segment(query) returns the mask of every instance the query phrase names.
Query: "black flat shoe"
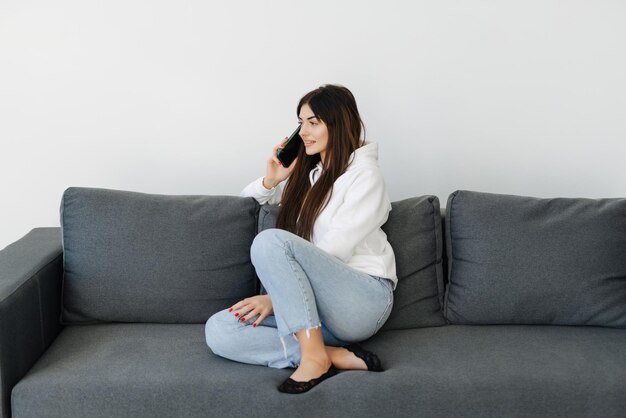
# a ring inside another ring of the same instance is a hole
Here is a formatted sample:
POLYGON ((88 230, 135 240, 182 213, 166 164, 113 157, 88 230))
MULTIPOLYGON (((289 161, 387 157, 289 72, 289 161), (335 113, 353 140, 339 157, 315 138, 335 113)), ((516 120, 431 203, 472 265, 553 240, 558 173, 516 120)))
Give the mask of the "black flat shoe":
POLYGON ((294 394, 300 394, 308 391, 323 381, 333 376, 339 372, 331 363, 330 369, 318 378, 315 378, 305 382, 299 382, 289 378, 282 383, 278 388, 279 392, 294 394))
POLYGON ((358 357, 362 359, 366 364, 369 371, 381 372, 384 371, 381 365, 380 360, 377 355, 371 352, 364 349, 359 345, 355 343, 353 343, 343 347, 354 353, 358 357))

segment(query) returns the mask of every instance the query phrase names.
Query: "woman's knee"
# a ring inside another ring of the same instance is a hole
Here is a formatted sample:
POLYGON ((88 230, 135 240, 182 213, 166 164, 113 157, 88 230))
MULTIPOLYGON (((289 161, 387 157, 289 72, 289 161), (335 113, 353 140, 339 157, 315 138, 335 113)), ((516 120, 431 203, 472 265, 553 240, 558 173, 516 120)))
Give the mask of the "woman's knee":
POLYGON ((271 228, 262 231, 256 235, 251 245, 250 254, 252 263, 256 265, 256 263, 263 260, 267 260, 268 257, 276 253, 275 248, 281 246, 289 233, 283 229, 271 228))
POLYGON ((226 308, 224 310, 217 312, 208 319, 205 325, 205 337, 207 344, 215 354, 221 355, 224 351, 228 349, 228 345, 230 330, 234 326, 238 325, 237 321, 232 316, 226 308))

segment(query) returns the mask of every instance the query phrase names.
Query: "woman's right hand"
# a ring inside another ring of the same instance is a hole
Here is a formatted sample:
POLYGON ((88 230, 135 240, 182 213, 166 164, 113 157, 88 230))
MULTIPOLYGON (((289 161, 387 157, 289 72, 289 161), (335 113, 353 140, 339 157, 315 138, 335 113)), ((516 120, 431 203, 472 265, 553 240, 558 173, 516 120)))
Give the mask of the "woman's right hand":
POLYGON ((297 157, 289 167, 284 167, 276 155, 278 150, 284 147, 284 144, 289 137, 285 137, 284 141, 280 144, 274 147, 272 154, 267 161, 266 175, 263 180, 264 187, 270 189, 276 186, 281 182, 287 179, 293 171, 297 163, 297 157))

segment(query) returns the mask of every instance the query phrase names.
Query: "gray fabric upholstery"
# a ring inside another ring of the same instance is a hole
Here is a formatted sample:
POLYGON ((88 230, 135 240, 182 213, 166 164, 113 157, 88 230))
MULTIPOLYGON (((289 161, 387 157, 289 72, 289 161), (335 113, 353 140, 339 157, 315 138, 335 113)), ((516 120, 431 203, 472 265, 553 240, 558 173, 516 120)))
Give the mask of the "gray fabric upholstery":
POLYGON ((548 324, 626 327, 626 199, 538 198, 467 191, 457 191, 449 196, 446 217, 449 284, 446 291, 445 314, 453 324, 548 324))
POLYGON ((276 369, 238 363, 214 355, 205 344, 202 324, 102 324, 67 327, 35 366, 13 391, 13 417, 59 417, 164 416, 207 417, 246 416, 265 417, 291 416, 306 417, 388 417, 413 416, 436 417, 498 416, 535 417, 622 417, 626 407, 626 332, 620 329, 595 327, 525 326, 449 326, 380 332, 362 345, 378 353, 386 370, 380 373, 360 371, 343 371, 307 393, 298 396, 279 393, 276 387, 293 373, 293 369, 276 369))
POLYGON ((70 187, 64 193, 61 205, 61 221, 63 232, 64 259, 63 323, 93 323, 101 321, 181 323, 202 323, 214 313, 255 292, 255 273, 249 257, 249 249, 256 232, 258 205, 254 199, 231 196, 187 196, 160 195, 103 189, 70 187))
POLYGON ((260 207, 258 222, 258 233, 266 229, 275 228, 279 207, 278 205, 271 205, 267 204, 260 207))
POLYGON ((385 372, 344 371, 307 393, 297 396, 279 393, 276 387, 294 371, 237 363, 213 354, 204 341, 204 322, 213 313, 254 292, 258 285, 249 257, 250 244, 257 231, 273 226, 272 209, 247 198, 228 196, 164 196, 100 189, 68 188, 63 197, 60 228, 38 228, 0 253, 0 417, 220 416, 376 417, 397 416, 451 417, 501 416, 530 417, 622 417, 626 408, 626 330, 623 326, 626 220, 625 199, 543 199, 459 191, 448 198, 443 235, 438 199, 429 195, 396 202, 384 229, 396 253, 399 280, 392 314, 382 330, 361 344, 381 357, 385 372), (444 325, 442 313, 442 246, 450 253, 449 289, 443 302, 453 321, 535 322, 555 325, 444 325), (59 327, 63 259, 62 244, 65 249, 65 320, 76 325, 59 327), (571 322, 603 326, 561 326, 571 322))
MULTIPOLYGON (((393 202, 388 221, 382 228, 386 234, 395 254, 397 267, 398 285, 394 293, 394 305, 390 315, 382 330, 437 326, 446 324, 442 309, 444 292, 442 263, 443 243, 439 202, 437 196, 421 196, 393 202)), ((259 215, 259 231, 275 227, 278 206, 262 205, 259 215)), ((261 285, 261 294, 265 292, 261 285)))
POLYGON ((10 394, 13 387, 36 362, 60 331, 59 319, 62 270, 61 236, 59 228, 36 228, 17 241, 0 251, 0 417, 8 417, 10 408, 10 394))
POLYGON ((398 284, 394 294, 394 304, 391 315, 381 330, 439 326, 446 323, 442 310, 444 293, 442 262, 443 244, 439 201, 436 196, 421 196, 393 202, 388 221, 382 227, 395 253, 398 284))

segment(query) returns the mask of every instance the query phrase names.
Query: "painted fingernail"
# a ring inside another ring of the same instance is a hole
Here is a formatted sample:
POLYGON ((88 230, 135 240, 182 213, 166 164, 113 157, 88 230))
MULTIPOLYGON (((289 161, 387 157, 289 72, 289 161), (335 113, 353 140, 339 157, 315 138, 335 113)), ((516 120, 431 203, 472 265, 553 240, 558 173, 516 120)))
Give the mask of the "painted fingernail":
POLYGON ((233 308, 231 308, 227 311, 232 312, 233 310, 233 308))
POLYGON ((255 323, 254 322, 253 327, 256 327, 258 325, 255 323))
POLYGON ((239 317, 239 313, 238 313, 233 314, 237 317, 238 315, 239 317))
POLYGON ((240 320, 241 322, 245 322, 245 318, 243 316, 240 320))

